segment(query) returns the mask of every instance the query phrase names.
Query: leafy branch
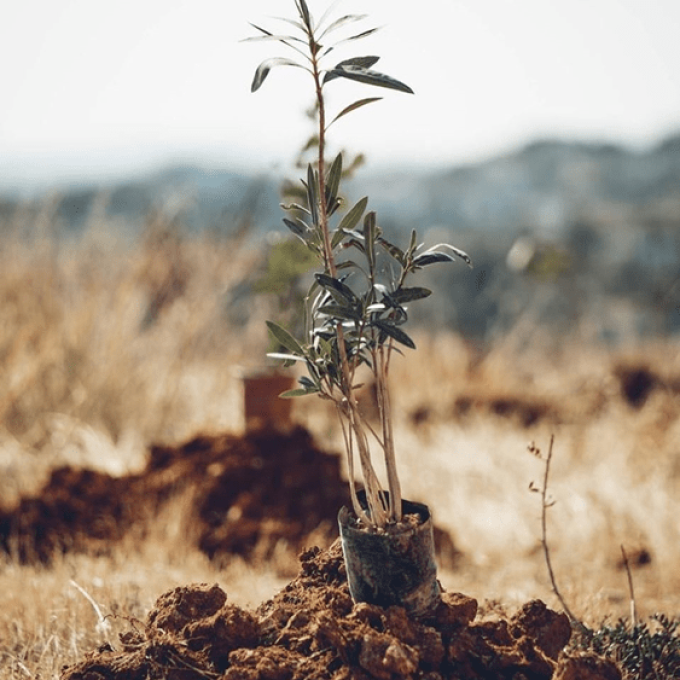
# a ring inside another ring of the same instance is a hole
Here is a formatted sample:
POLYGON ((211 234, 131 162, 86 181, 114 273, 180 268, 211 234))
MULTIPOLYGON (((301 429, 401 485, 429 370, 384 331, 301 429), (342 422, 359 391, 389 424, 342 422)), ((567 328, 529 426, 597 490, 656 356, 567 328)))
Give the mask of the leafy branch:
POLYGON ((411 275, 432 264, 461 260, 472 265, 466 253, 448 244, 439 244, 426 250, 413 229, 408 245, 403 249, 385 238, 374 211, 368 211, 368 197, 363 197, 340 217, 342 201, 339 195, 343 171, 343 156, 339 153, 328 166, 325 159, 327 129, 339 120, 383 98, 364 97, 347 104, 327 123, 325 88, 340 78, 404 93, 414 93, 407 84, 373 69, 379 56, 356 56, 328 65, 328 57, 340 44, 352 44, 377 32, 375 27, 351 34, 326 47, 322 43, 328 35, 364 20, 366 15, 348 14, 332 20, 328 12, 316 23, 305 0, 295 0, 297 19, 279 19, 295 29, 292 33, 274 33, 252 24, 259 34, 247 40, 278 42, 294 53, 293 58, 277 57, 265 60, 257 68, 250 88, 254 93, 262 86, 272 69, 281 65, 305 70, 312 77, 318 120, 318 133, 315 137, 317 155, 315 164, 309 163, 303 182, 302 202, 281 206, 288 214, 283 224, 317 257, 321 267, 307 296, 307 325, 304 340, 295 339, 287 330, 270 321, 267 326, 276 340, 288 352, 271 355, 289 365, 300 361, 308 373, 299 379, 300 387, 281 395, 287 397, 314 395, 333 402, 340 418, 347 456, 354 513, 368 526, 381 526, 401 520, 401 491, 396 462, 392 411, 388 382, 390 359, 402 346, 414 350, 415 344, 404 328, 408 320, 408 304, 431 295, 427 288, 406 285, 411 275), (374 375, 381 426, 376 431, 364 418, 357 399, 357 372, 363 365, 374 375), (390 494, 384 494, 371 458, 371 439, 382 449, 390 494), (355 460, 358 456, 368 507, 364 510, 358 499, 354 479, 355 460))

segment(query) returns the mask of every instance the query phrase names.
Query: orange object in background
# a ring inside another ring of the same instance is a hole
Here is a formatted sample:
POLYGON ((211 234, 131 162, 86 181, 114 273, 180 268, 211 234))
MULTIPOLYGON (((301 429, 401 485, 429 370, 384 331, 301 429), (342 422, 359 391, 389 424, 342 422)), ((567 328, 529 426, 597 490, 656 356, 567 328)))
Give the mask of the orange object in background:
POLYGON ((242 377, 244 400, 244 416, 246 432, 258 429, 272 429, 285 431, 292 426, 292 412, 293 400, 280 398, 281 393, 294 388, 294 380, 293 376, 264 372, 242 377))

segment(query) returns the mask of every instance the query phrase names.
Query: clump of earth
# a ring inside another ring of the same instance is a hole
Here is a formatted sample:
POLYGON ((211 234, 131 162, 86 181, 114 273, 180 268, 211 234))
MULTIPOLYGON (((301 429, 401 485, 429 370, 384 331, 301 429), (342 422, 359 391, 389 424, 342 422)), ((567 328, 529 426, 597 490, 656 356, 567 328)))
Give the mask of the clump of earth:
MULTIPOLYGON (((70 552, 108 553, 131 531, 142 540, 165 506, 184 492, 190 500, 182 505, 186 525, 192 527, 188 538, 201 551, 217 562, 233 554, 252 560, 270 560, 275 551, 288 550, 291 559, 280 561, 281 565, 291 565, 294 574, 297 552, 309 545, 329 545, 337 536, 337 512, 348 500, 348 484, 342 477, 339 454, 321 450, 305 427, 297 427, 287 432, 264 428, 239 435, 198 436, 179 446, 151 446, 147 463, 142 472, 116 477, 100 471, 66 466, 54 469, 44 487, 34 496, 21 498, 13 508, 0 508, 0 549, 26 563, 48 563, 54 555, 70 552)), ((441 566, 454 567, 459 554, 447 532, 435 526, 435 541, 441 566)))
POLYGON ((228 594, 217 585, 199 584, 179 587, 162 595, 143 623, 122 634, 116 646, 107 645, 64 670, 61 680, 128 680, 160 678, 167 680, 203 680, 208 677, 223 680, 433 680, 497 680, 513 678, 520 680, 620 680, 621 674, 614 663, 589 653, 565 652, 572 632, 568 617, 551 610, 540 600, 529 601, 513 615, 478 616, 477 601, 460 593, 444 593, 437 607, 427 617, 415 620, 400 606, 385 608, 351 601, 341 549, 337 541, 327 549, 312 548, 301 553, 301 571, 281 592, 251 611, 229 603, 228 594))

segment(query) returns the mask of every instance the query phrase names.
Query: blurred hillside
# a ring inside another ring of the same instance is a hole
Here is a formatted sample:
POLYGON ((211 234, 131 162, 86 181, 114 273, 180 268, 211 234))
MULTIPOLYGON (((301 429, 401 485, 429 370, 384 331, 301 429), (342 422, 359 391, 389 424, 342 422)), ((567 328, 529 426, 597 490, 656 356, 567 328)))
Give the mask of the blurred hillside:
MULTIPOLYGON (((414 227, 430 242, 448 241, 471 253, 476 269, 439 268, 432 283, 447 290, 420 312, 422 319, 459 330, 480 340, 492 340, 514 328, 513 338, 518 342, 536 326, 579 333, 585 339, 615 343, 648 335, 664 335, 680 331, 680 133, 645 151, 636 151, 620 146, 541 140, 507 155, 464 167, 426 171, 359 172, 346 188, 350 201, 367 194, 382 226, 398 244, 414 227)), ((77 236, 105 217, 105 223, 135 241, 151 214, 160 212, 185 233, 210 232, 230 238, 237 232, 256 243, 266 231, 284 234, 278 192, 281 178, 194 167, 175 167, 132 181, 103 186, 83 185, 25 199, 6 193, 0 200, 0 218, 5 229, 27 228, 29 237, 39 221, 56 238, 77 236)))

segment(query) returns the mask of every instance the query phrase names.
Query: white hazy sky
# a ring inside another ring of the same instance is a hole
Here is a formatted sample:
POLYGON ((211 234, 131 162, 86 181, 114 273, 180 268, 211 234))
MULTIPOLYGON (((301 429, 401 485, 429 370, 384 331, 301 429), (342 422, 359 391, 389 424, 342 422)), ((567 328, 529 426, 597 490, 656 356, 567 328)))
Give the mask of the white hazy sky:
MULTIPOLYGON (((247 21, 270 27, 286 26, 267 17, 295 15, 294 0, 19 0, 6 3, 0 14, 0 179, 6 184, 37 178, 68 179, 84 174, 94 177, 143 169, 174 160, 261 167, 292 158, 310 128, 302 113, 312 99, 309 77, 297 69, 275 69, 259 93, 249 93, 253 71, 262 59, 287 53, 278 43, 243 43, 238 40, 253 33, 247 21)), ((414 96, 338 81, 329 86, 329 106, 336 111, 359 96, 384 95, 386 99, 351 115, 333 127, 330 140, 353 151, 364 151, 374 165, 417 163, 457 164, 493 154, 544 135, 645 145, 680 128, 680 0, 345 0, 335 11, 368 13, 371 17, 357 27, 385 26, 377 35, 337 51, 338 59, 374 53, 383 59, 374 67, 406 82, 417 92, 414 96)), ((326 0, 307 0, 314 15, 322 15, 326 0)))

